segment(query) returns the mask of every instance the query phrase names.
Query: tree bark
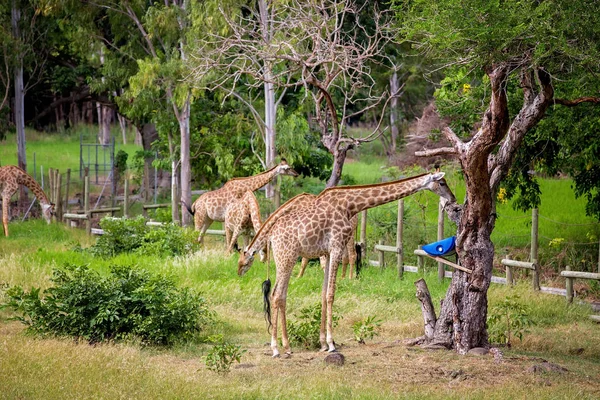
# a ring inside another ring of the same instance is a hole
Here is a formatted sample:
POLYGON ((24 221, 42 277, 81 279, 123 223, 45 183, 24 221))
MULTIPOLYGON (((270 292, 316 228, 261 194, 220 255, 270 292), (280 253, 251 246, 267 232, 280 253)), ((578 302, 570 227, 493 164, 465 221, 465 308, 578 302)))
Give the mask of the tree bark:
POLYGON ((390 102, 390 115, 391 137, 391 141, 389 147, 386 151, 388 158, 392 157, 395 153, 397 148, 397 143, 399 138, 398 103, 398 99, 396 96, 400 88, 398 74, 395 69, 393 73, 389 78, 390 90, 393 96, 390 102))
POLYGON ((489 345, 486 327, 487 313, 487 293, 491 280, 493 264, 494 246, 490 238, 495 224, 495 204, 494 199, 500 180, 505 177, 516 152, 526 133, 541 119, 552 100, 553 94, 549 75, 539 68, 536 72, 538 91, 535 78, 531 72, 521 73, 521 83, 524 93, 524 101, 521 110, 510 125, 505 87, 510 68, 506 65, 500 64, 486 71, 491 83, 492 94, 490 104, 483 117, 482 126, 469 142, 464 143, 448 128, 444 130, 444 135, 453 145, 463 171, 466 185, 466 198, 463 207, 445 203, 444 207, 451 219, 458 222, 456 249, 462 266, 474 271, 469 275, 461 271, 454 271, 451 285, 443 301, 433 337, 432 344, 442 345, 464 354, 473 347, 485 347, 489 345), (499 150, 492 154, 499 146, 499 150))
MULTIPOLYGON (((17 64, 14 70, 14 90, 15 95, 14 104, 14 121, 16 129, 17 145, 18 166, 25 171, 27 171, 26 150, 25 121, 24 123, 24 98, 25 94, 23 76, 23 61, 22 54, 17 54, 17 64)), ((16 0, 12 1, 11 19, 12 33, 15 40, 19 41, 21 37, 19 24, 21 19, 21 12, 16 0)), ((19 208, 23 209, 28 202, 27 191, 25 185, 20 185, 19 190, 19 208)))
MULTIPOLYGON (((191 204, 191 175, 190 152, 190 95, 189 92, 182 109, 179 114, 180 133, 181 135, 180 141, 181 141, 180 155, 181 163, 181 200, 187 204, 191 204)), ((182 226, 188 226, 191 222, 192 216, 183 208, 181 208, 181 220, 182 226)))
POLYGON ((417 288, 416 296, 421 303, 421 308, 424 321, 425 338, 429 340, 433 339, 434 331, 435 333, 436 317, 435 312, 429 291, 426 283, 424 279, 420 279, 414 283, 417 288))

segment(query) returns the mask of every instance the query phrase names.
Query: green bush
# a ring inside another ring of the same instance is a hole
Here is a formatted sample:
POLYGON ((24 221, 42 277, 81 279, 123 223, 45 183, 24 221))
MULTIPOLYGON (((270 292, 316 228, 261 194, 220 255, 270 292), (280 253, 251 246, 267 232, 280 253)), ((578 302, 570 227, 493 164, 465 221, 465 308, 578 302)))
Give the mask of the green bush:
POLYGON ((232 364, 236 362, 240 363, 241 357, 246 351, 241 349, 241 346, 225 342, 215 344, 208 354, 203 358, 208 369, 215 372, 224 374, 229 372, 232 364))
POLYGON ((511 346, 512 337, 516 337, 522 340, 524 333, 528 332, 528 328, 532 325, 532 321, 529 316, 529 311, 527 306, 520 303, 518 295, 512 295, 503 300, 498 304, 491 307, 488 317, 488 331, 490 339, 493 343, 505 344, 507 347, 511 346))
POLYGON ((89 249, 92 254, 103 257, 111 257, 121 253, 134 252, 146 255, 182 255, 193 251, 197 246, 194 238, 194 234, 172 224, 155 227, 148 227, 144 218, 140 216, 132 219, 117 219, 105 218, 100 222, 100 226, 104 230, 104 234, 98 238, 96 244, 89 249))
MULTIPOLYGON (((320 348, 320 336, 321 314, 321 304, 320 302, 300 310, 300 317, 298 323, 292 320, 288 321, 288 334, 291 345, 295 345, 303 347, 307 349, 316 349, 320 348)), ((334 313, 333 316, 333 327, 337 326, 340 317, 334 313)))
POLYGON ((355 336, 355 340, 360 344, 365 344, 365 340, 370 340, 379 334, 377 330, 381 327, 381 320, 377 320, 375 316, 368 316, 365 320, 361 320, 354 323, 352 327, 355 336))
POLYGON ((208 310, 205 300, 199 295, 186 288, 178 288, 170 278, 127 266, 113 266, 108 276, 103 277, 86 266, 67 265, 63 268, 53 270, 52 285, 43 295, 39 288, 33 288, 28 293, 19 286, 13 286, 6 291, 7 301, 3 306, 14 310, 19 315, 14 318, 28 325, 28 331, 35 334, 76 337, 92 342, 129 339, 136 340, 149 345, 169 345, 176 342, 190 339, 201 331, 203 327, 213 320, 213 314, 208 310))

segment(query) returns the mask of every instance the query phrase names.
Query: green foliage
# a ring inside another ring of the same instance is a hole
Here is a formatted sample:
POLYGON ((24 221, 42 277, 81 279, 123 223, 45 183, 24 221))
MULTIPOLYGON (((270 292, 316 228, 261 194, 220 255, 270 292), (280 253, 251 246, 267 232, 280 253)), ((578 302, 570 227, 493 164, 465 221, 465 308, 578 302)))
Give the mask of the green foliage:
MULTIPOLYGON (((288 334, 291 345, 296 345, 308 349, 314 349, 320 347, 321 306, 321 303, 316 303, 311 306, 306 307, 300 310, 298 321, 288 320, 288 334)), ((335 313, 333 315, 333 327, 337 326, 340 316, 335 313)))
POLYGON ((192 339, 206 325, 212 321, 213 317, 202 297, 196 293, 186 288, 177 288, 173 280, 165 276, 128 266, 112 266, 109 275, 104 277, 85 266, 67 265, 63 268, 53 270, 52 285, 42 296, 40 288, 33 288, 28 292, 19 286, 14 286, 7 290, 8 301, 4 306, 12 309, 20 314, 15 318, 28 326, 28 331, 35 334, 46 335, 66 336, 84 339, 91 342, 131 339, 150 345, 170 345, 179 341, 192 339))
POLYGON ((497 343, 501 343, 510 347, 512 338, 515 337, 522 341, 523 335, 528 332, 528 329, 533 323, 529 316, 529 311, 527 306, 520 303, 519 296, 515 294, 507 297, 491 308, 488 317, 488 333, 491 341, 497 343))
POLYGON ((100 226, 104 230, 104 234, 98 238, 96 244, 89 249, 92 254, 103 257, 111 257, 121 253, 133 252, 146 255, 181 255, 189 253, 195 248, 196 244, 193 238, 194 234, 170 223, 156 227, 147 227, 145 218, 138 216, 137 218, 127 219, 119 219, 105 218, 100 222, 100 226))
POLYGON ((355 339, 359 344, 365 344, 365 340, 370 340, 379 334, 377 330, 381 325, 382 320, 376 319, 376 316, 370 316, 365 319, 355 322, 352 327, 354 333, 355 339))
POLYGON ((242 355, 247 351, 241 349, 241 346, 232 344, 227 342, 223 342, 214 345, 207 355, 204 358, 207 368, 212 371, 222 374, 230 372, 231 365, 235 362, 240 363, 242 355))
POLYGON ((121 149, 120 149, 115 156, 115 161, 114 161, 116 173, 117 173, 117 176, 122 176, 125 172, 127 169, 127 165, 128 153, 121 149))

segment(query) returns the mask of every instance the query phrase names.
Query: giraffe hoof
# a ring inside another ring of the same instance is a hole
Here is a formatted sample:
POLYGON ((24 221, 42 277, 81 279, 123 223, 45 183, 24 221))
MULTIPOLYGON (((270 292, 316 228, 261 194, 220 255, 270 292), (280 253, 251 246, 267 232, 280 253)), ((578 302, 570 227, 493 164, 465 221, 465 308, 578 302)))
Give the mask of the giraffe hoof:
POLYGON ((288 352, 284 353, 284 354, 282 358, 284 359, 288 359, 292 357, 292 353, 291 352, 288 352))
POLYGON ((330 353, 337 353, 337 349, 335 348, 331 349, 328 349, 327 352, 330 353))
POLYGON ((280 358, 281 357, 280 354, 274 354, 273 353, 272 358, 280 358))

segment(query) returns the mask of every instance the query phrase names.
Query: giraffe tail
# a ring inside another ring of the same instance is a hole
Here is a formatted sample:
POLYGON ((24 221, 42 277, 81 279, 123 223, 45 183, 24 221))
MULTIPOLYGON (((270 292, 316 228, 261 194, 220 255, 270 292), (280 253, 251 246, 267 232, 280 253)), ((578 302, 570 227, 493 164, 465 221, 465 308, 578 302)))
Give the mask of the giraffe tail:
POLYGON ((181 200, 181 202, 188 211, 192 216, 195 214, 195 210, 194 212, 191 207, 183 200, 181 200))
POLYGON ((356 263, 355 267, 356 277, 358 277, 361 269, 362 267, 362 247, 360 243, 356 243, 355 245, 356 257, 356 263))
POLYGON ((267 329, 269 333, 272 326, 271 315, 271 305, 270 300, 271 282, 269 278, 262 283, 263 301, 264 301, 263 308, 265 319, 268 324, 268 328, 267 329))

